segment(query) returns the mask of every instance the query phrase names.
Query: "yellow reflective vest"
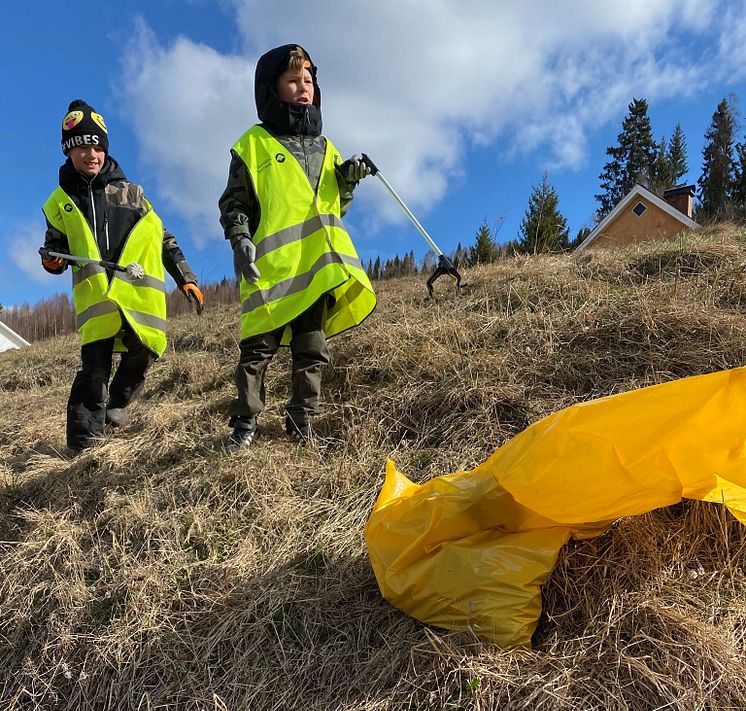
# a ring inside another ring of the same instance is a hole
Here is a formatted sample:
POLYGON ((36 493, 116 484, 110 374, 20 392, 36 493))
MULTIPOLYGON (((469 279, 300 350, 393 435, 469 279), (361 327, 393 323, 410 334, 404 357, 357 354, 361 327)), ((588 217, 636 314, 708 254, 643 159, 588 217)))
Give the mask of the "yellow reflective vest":
MULTIPOLYGON (((255 124, 232 147, 248 167, 261 209, 260 222, 253 239, 257 251, 256 265, 262 276, 253 285, 241 278, 241 339, 279 329, 308 309, 325 293, 334 297, 334 304, 328 307, 324 329, 327 336, 333 336, 361 323, 375 309, 376 297, 350 237, 341 221, 339 189, 334 168, 342 158, 328 138, 318 187, 315 191, 301 165, 281 143, 263 128, 255 124)), ((288 345, 291 337, 290 329, 286 327, 281 344, 288 345)))
MULTIPOLYGON (((145 276, 137 281, 124 272, 114 271, 110 280, 104 267, 96 264, 72 264, 73 299, 76 312, 76 323, 83 344, 117 336, 122 328, 122 318, 126 319, 142 343, 160 357, 166 349, 166 314, 165 277, 162 256, 163 225, 148 202, 148 211, 135 226, 127 237, 118 262, 122 267, 136 262, 144 268, 145 276)), ((84 215, 62 188, 56 188, 42 208, 50 224, 67 236, 70 254, 100 261, 101 257, 96 239, 84 215)))

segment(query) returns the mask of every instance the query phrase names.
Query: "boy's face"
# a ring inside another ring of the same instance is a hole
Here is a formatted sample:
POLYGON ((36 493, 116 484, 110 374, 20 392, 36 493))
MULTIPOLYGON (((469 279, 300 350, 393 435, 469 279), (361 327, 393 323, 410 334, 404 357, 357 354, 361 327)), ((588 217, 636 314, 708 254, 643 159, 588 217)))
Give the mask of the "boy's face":
POLYGON ((278 79, 276 85, 276 94, 281 101, 309 104, 313 103, 314 95, 314 89, 313 80, 310 71, 304 68, 302 72, 294 71, 290 69, 286 70, 278 79))
POLYGON ((81 173, 89 177, 93 177, 99 173, 104 164, 106 156, 106 152, 98 146, 89 145, 72 148, 68 154, 76 170, 81 173))

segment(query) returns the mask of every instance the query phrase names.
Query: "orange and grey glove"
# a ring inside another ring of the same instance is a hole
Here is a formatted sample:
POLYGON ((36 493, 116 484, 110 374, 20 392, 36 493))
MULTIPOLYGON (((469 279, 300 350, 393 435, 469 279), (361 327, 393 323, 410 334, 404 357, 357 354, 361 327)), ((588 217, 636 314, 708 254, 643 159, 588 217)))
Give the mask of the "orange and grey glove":
POLYGON ((182 293, 192 302, 198 315, 202 314, 204 307, 204 296, 196 283, 190 282, 182 285, 181 289, 182 293))
POLYGON ((49 272, 53 274, 58 275, 64 272, 67 266, 67 261, 60 257, 42 256, 41 259, 42 266, 49 272))

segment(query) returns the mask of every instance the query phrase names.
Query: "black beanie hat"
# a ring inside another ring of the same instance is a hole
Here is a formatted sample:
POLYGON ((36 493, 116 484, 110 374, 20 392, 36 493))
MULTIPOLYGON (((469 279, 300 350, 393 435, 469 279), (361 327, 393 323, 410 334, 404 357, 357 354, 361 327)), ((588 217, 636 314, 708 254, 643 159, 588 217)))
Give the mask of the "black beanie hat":
POLYGON ((63 153, 67 156, 72 148, 87 145, 96 145, 108 154, 109 149, 107 128, 103 117, 84 101, 79 98, 71 102, 68 108, 68 112, 62 122, 62 137, 61 144, 63 153))

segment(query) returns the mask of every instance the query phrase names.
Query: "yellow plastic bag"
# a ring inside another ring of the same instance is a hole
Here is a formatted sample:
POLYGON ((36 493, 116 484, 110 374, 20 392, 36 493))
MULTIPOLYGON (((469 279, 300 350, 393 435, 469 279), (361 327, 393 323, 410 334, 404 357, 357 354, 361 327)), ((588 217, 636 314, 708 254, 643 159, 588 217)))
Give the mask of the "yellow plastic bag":
POLYGON ((569 538, 598 535, 619 517, 640 514, 687 498, 724 503, 742 523, 746 523, 746 367, 693 377, 575 405, 544 418, 500 447, 487 461, 471 471, 440 476, 421 485, 412 483, 388 460, 385 482, 365 529, 368 551, 381 592, 394 606, 426 623, 454 630, 471 629, 484 638, 504 646, 529 645, 541 610, 540 586, 553 570, 559 551, 569 538))

